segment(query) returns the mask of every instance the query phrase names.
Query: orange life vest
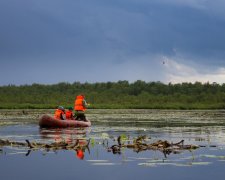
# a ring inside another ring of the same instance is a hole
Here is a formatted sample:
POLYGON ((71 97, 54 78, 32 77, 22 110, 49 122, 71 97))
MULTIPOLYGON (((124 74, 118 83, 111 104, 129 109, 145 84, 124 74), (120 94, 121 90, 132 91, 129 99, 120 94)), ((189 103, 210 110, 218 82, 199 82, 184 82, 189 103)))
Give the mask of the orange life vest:
POLYGON ((83 104, 84 97, 82 95, 78 95, 76 98, 74 105, 74 110, 79 111, 85 111, 86 109, 83 104))
POLYGON ((73 112, 69 110, 67 111, 66 112, 66 119, 72 120, 73 118, 73 112))
POLYGON ((63 114, 65 114, 62 110, 58 109, 56 109, 54 117, 57 119, 61 120, 63 118, 61 118, 63 114))

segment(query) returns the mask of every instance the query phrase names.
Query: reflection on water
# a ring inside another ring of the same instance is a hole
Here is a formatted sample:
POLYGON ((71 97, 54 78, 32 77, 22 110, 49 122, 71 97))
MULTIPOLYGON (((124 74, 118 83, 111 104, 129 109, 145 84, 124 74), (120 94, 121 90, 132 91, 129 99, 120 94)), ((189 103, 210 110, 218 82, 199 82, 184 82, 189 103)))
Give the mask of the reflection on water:
MULTIPOLYGON (((51 179, 58 179, 62 178, 60 171, 54 171, 54 174, 50 174, 54 169, 65 168, 70 178, 89 178, 88 174, 84 169, 88 170, 94 179, 105 178, 109 178, 107 167, 115 173, 113 178, 122 179, 132 179, 142 177, 142 179, 150 179, 148 178, 159 179, 166 178, 169 173, 172 179, 184 179, 188 177, 194 179, 200 178, 209 179, 215 178, 220 179, 225 175, 223 168, 225 164, 225 115, 223 111, 167 111, 145 110, 109 110, 92 110, 88 115, 92 122, 92 127, 88 128, 52 129, 40 129, 37 124, 37 120, 30 117, 27 119, 23 117, 22 124, 15 122, 15 125, 7 124, 7 118, 0 119, 0 122, 5 125, 0 127, 0 139, 7 139, 24 142, 27 139, 34 142, 48 143, 59 142, 65 142, 72 145, 78 143, 80 144, 76 150, 66 150, 36 149, 29 151, 28 147, 0 147, 0 163, 5 165, 0 171, 6 179, 17 179, 6 172, 9 172, 13 163, 18 166, 15 173, 25 180, 29 177, 25 175, 21 176, 22 167, 17 165, 25 163, 25 167, 35 174, 35 167, 47 175, 51 179), (145 143, 150 144, 159 140, 165 140, 175 143, 183 139, 185 144, 193 144, 201 147, 192 151, 186 150, 180 151, 178 150, 166 155, 162 152, 157 150, 148 150, 138 151, 133 148, 123 148, 117 153, 109 151, 109 147, 118 144, 117 140, 118 136, 122 136, 122 143, 127 144, 132 144, 135 139, 142 135, 146 135, 145 143), (51 167, 49 172, 45 172, 43 165, 51 167), (179 174, 180 168, 190 167, 183 172, 179 174), (214 173, 209 172, 213 167, 214 173), (107 171, 102 173, 102 168, 107 171)), ((19 116, 16 121, 18 122, 19 116)))

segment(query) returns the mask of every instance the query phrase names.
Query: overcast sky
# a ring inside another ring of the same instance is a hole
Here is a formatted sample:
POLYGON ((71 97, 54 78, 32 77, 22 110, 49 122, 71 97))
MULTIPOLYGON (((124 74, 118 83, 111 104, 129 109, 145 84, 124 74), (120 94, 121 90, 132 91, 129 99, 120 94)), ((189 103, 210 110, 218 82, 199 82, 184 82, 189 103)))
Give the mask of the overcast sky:
POLYGON ((45 84, 52 84, 60 82, 68 82, 72 83, 76 81, 92 83, 125 80, 132 82, 137 80, 152 81, 160 81, 164 83, 196 82, 194 81, 225 83, 225 0, 220 0, 0 0, 0 85, 16 84, 15 85, 38 83, 45 84))

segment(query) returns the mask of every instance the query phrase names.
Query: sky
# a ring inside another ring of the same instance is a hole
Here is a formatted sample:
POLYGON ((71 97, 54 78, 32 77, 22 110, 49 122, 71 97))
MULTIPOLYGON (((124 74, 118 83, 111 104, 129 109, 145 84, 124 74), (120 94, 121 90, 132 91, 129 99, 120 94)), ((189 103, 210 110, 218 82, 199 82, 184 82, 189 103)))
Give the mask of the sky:
POLYGON ((165 83, 200 82, 204 83, 208 82, 225 83, 225 0, 219 0, 37 0, 0 0, 0 86, 12 84, 19 85, 38 83, 43 84, 55 84, 61 82, 87 82, 91 83, 100 82, 116 82, 120 80, 126 80, 130 82, 141 80, 148 82, 159 81, 165 83))

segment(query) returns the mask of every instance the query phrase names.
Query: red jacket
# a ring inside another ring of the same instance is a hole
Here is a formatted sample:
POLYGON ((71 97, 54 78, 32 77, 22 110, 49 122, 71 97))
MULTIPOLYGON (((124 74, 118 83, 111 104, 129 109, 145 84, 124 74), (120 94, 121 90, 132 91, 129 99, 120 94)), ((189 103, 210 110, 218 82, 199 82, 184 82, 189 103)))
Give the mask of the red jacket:
POLYGON ((56 109, 54 116, 55 118, 59 120, 63 120, 63 115, 65 114, 64 111, 60 110, 61 109, 56 109))
POLYGON ((67 110, 66 113, 66 119, 72 120, 73 118, 74 120, 73 116, 73 112, 71 110, 67 110))

